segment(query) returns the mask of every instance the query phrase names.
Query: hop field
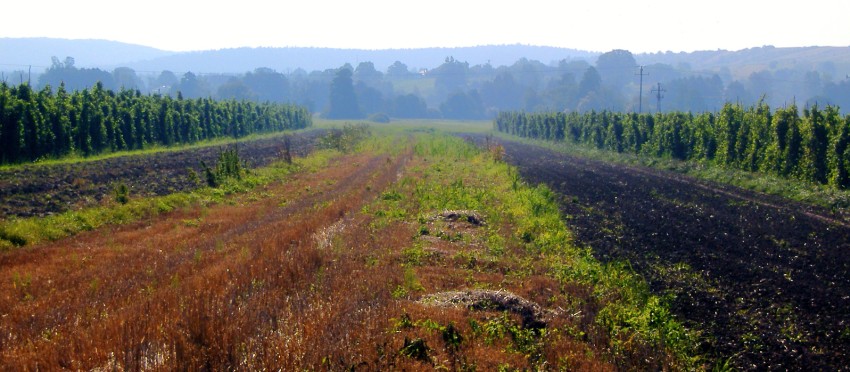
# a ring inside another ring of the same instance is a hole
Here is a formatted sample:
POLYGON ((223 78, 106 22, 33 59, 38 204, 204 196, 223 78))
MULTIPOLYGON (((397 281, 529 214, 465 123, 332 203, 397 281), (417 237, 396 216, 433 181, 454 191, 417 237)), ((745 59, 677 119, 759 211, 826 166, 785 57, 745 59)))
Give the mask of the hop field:
MULTIPOLYGON (((447 134, 423 122, 375 127, 327 122, 318 126, 330 129, 298 144, 283 145, 284 136, 239 145, 239 151, 204 160, 216 182, 203 186, 204 172, 198 172, 199 188, 153 197, 130 191, 111 195, 114 200, 43 218, 16 217, 0 223, 6 245, 0 255, 0 356, 7 369, 203 369, 580 370, 687 370, 739 368, 840 369, 848 350, 846 273, 850 265, 842 253, 850 240, 848 225, 821 208, 659 170, 580 158, 529 144, 480 134, 447 134), (279 150, 252 164, 242 162, 256 148, 279 150), (51 233, 35 239, 20 231, 51 233)), ((169 158, 192 158, 178 151, 169 158)), ((148 161, 164 163, 154 154, 148 161)))

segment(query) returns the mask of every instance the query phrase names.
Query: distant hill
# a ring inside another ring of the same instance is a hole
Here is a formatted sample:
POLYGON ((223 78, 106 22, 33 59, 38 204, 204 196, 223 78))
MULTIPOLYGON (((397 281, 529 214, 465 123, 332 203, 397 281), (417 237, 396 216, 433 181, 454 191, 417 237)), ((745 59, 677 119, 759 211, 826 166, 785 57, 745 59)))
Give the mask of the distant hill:
POLYGON ((135 62, 163 57, 174 53, 149 47, 112 41, 100 40, 77 40, 46 38, 0 38, 0 69, 5 70, 25 69, 30 65, 41 70, 51 65, 51 57, 55 56, 62 60, 69 56, 74 57, 76 67, 99 67, 104 68, 128 65, 135 62))
POLYGON ((268 67, 283 73, 299 68, 309 71, 337 68, 348 62, 354 67, 361 62, 372 62, 379 71, 384 71, 397 60, 413 68, 431 68, 439 66, 450 56, 473 65, 489 63, 494 66, 510 65, 522 58, 548 63, 566 59, 596 60, 597 53, 562 48, 519 45, 500 45, 470 47, 372 50, 292 47, 280 48, 241 48, 182 53, 170 55, 146 61, 131 64, 128 66, 141 71, 157 71, 162 70, 204 72, 242 73, 260 67, 268 67))
MULTIPOLYGON (((356 67, 359 62, 371 61, 380 72, 396 61, 400 61, 412 68, 433 68, 439 66, 448 57, 474 65, 490 63, 494 67, 511 65, 521 58, 540 61, 547 64, 563 60, 585 60, 593 64, 600 53, 564 48, 522 45, 500 45, 448 48, 397 49, 377 50, 291 47, 275 48, 242 48, 189 52, 171 52, 144 46, 104 40, 78 40, 43 38, 0 38, 0 71, 23 70, 32 65, 35 74, 50 66, 52 55, 62 59, 68 56, 74 57, 77 67, 97 67, 109 70, 121 66, 131 67, 140 72, 158 73, 163 70, 178 72, 217 73, 243 73, 259 67, 268 67, 284 73, 300 68, 307 71, 331 69, 349 63, 356 67)), ((637 62, 644 65, 660 63, 678 67, 686 66, 691 69, 718 71, 726 69, 737 79, 746 78, 752 71, 788 69, 816 70, 827 72, 833 71, 836 78, 850 72, 850 47, 809 47, 781 48, 766 46, 734 51, 728 50, 634 54, 637 62)))
POLYGON ((779 47, 765 46, 734 51, 721 50, 713 51, 699 51, 687 53, 669 53, 641 54, 635 56, 638 63, 647 65, 657 63, 668 64, 674 66, 687 63, 692 70, 718 70, 726 68, 732 72, 735 78, 746 78, 751 72, 763 70, 795 69, 828 71, 833 69, 836 74, 845 73, 850 70, 850 47, 779 47))
POLYGON ((337 68, 348 62, 354 66, 365 61, 373 62, 378 70, 385 71, 387 67, 398 60, 413 68, 431 68, 439 66, 450 56, 473 65, 489 63, 494 66, 510 65, 522 58, 548 63, 566 59, 570 60, 579 59, 594 61, 598 53, 572 49, 540 46, 516 45, 477 46, 471 47, 373 50, 293 47, 273 48, 242 48, 189 52, 170 52, 144 46, 104 40, 78 40, 47 38, 0 38, 0 70, 8 71, 25 69, 31 65, 40 71, 49 66, 54 55, 61 60, 68 56, 74 57, 77 67, 97 67, 109 70, 120 66, 130 67, 140 72, 155 72, 170 70, 175 72, 226 73, 243 73, 259 67, 269 67, 281 72, 291 71, 299 68, 309 71, 337 68))

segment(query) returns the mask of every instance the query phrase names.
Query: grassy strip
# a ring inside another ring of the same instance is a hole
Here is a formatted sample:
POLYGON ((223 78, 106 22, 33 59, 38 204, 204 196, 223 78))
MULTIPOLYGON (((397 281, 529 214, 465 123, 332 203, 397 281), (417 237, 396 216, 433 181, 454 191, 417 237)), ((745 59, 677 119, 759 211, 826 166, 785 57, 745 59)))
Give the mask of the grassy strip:
POLYGON ((631 165, 638 165, 680 173, 699 179, 731 185, 746 189, 828 208, 838 214, 843 215, 845 219, 850 219, 850 190, 839 190, 827 185, 823 185, 758 173, 744 171, 698 162, 688 162, 667 158, 662 158, 620 153, 602 150, 566 142, 555 142, 540 140, 533 140, 501 133, 493 133, 497 136, 519 142, 530 144, 573 155, 592 159, 631 165))
MULTIPOLYGON (((429 214, 444 210, 473 210, 487 216, 486 236, 487 256, 475 258, 493 262, 513 262, 508 266, 515 268, 511 274, 520 280, 529 275, 540 275, 534 269, 542 265, 542 274, 554 279, 563 286, 583 285, 592 287, 592 299, 565 299, 566 302, 596 301, 602 308, 594 315, 594 323, 608 334, 606 349, 615 364, 634 365, 625 360, 641 359, 646 350, 661 350, 668 360, 659 363, 681 369, 695 369, 701 361, 696 355, 696 336, 674 319, 663 299, 650 293, 646 282, 625 263, 602 264, 594 258, 589 250, 576 246, 559 210, 555 194, 545 186, 531 186, 523 182, 515 168, 494 160, 493 154, 484 152, 459 138, 419 133, 414 155, 423 159, 427 166, 410 170, 424 175, 418 179, 405 177, 383 195, 381 204, 374 213, 381 218, 375 224, 385 225, 395 221, 408 221, 418 215, 422 233, 429 214), (402 195, 413 194, 415 201, 411 204, 404 204, 402 195), (517 246, 525 254, 513 255, 517 246), (510 226, 506 234, 501 226, 510 226)), ((545 338, 560 332, 582 340, 583 330, 561 329, 534 335, 544 344, 545 338)), ((415 244, 404 252, 408 262, 415 262, 427 253, 415 244)), ((418 289, 415 278, 398 290, 401 295, 418 289)))
POLYGON ((108 225, 118 225, 131 223, 182 208, 193 206, 207 206, 225 201, 229 195, 249 192, 259 186, 280 180, 295 172, 314 172, 324 166, 333 158, 341 154, 336 150, 322 150, 300 159, 295 159, 292 164, 277 162, 266 167, 248 171, 241 180, 229 179, 217 188, 204 187, 190 192, 175 193, 163 196, 143 198, 131 198, 125 205, 112 201, 102 206, 80 209, 46 217, 14 218, 0 222, 0 251, 56 240, 82 232, 96 229, 108 225))

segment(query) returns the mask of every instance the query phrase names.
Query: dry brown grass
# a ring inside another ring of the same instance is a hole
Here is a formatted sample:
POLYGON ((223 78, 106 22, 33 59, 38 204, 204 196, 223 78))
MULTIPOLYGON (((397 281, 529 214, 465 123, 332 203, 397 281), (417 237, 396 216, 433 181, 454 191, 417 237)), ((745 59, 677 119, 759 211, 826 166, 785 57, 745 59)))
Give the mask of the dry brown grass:
POLYGON ((595 314, 599 307, 588 286, 563 284, 547 275, 547 267, 513 240, 499 256, 489 253, 483 226, 511 237, 515 228, 508 223, 490 224, 487 217, 466 210, 483 224, 455 218, 435 218, 427 223, 432 234, 423 235, 414 216, 441 213, 420 210, 411 194, 403 196, 409 216, 383 224, 371 209, 402 173, 415 180, 427 163, 406 152, 394 158, 364 154, 346 155, 316 173, 300 173, 289 181, 265 187, 262 199, 239 196, 231 204, 177 211, 137 224, 87 233, 69 239, 0 255, 0 358, 3 370, 69 369, 220 370, 388 370, 495 370, 502 367, 602 371, 615 369, 607 358, 607 337, 586 314, 595 314), (528 323, 520 313, 476 306, 436 306, 419 300, 428 294, 479 288, 501 290, 539 306, 547 314, 545 325, 528 323), (420 247, 424 255, 411 263, 410 247, 420 247), (465 239, 444 238, 459 232, 465 239))
MULTIPOLYGON (((200 210, 179 211, 146 223, 83 234, 67 240, 0 255, 0 311, 0 355, 5 369, 73 368, 90 369, 118 367, 134 369, 165 368, 243 368, 319 365, 324 361, 351 360, 358 363, 358 340, 369 335, 359 323, 371 324, 381 334, 385 327, 368 319, 381 318, 390 293, 369 289, 391 286, 394 274, 368 275, 352 289, 348 278, 364 268, 361 250, 330 251, 318 247, 312 236, 334 222, 348 219, 357 224, 351 215, 394 179, 403 162, 364 155, 347 156, 319 173, 300 175, 289 183, 270 186, 265 192, 295 199, 279 208, 280 198, 271 197, 255 202, 246 201, 200 210)), ((346 241, 359 248, 369 248, 366 234, 346 241)))

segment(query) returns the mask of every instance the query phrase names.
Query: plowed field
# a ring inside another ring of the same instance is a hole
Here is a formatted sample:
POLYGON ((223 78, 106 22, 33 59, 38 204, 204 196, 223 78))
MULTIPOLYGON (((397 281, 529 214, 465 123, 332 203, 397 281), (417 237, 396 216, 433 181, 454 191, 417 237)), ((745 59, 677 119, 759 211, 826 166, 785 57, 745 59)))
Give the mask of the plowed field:
POLYGON ((850 347, 850 226, 825 210, 736 188, 714 184, 667 172, 582 159, 534 146, 504 141, 509 161, 519 167, 521 174, 532 183, 545 183, 563 196, 562 207, 580 243, 590 246, 601 260, 627 260, 650 281, 653 291, 670 295, 672 308, 690 328, 702 330, 704 353, 721 361, 730 360, 733 366, 744 369, 805 370, 846 370, 850 347))
MULTIPOLYGON (((0 171, 0 218, 41 216, 96 204, 103 198, 108 198, 116 184, 123 183, 129 187, 131 194, 141 196, 164 195, 196 188, 200 185, 189 178, 189 168, 199 174, 201 160, 212 167, 223 147, 211 146, 186 150, 127 156, 69 164, 24 166, 0 171)), ((264 166, 275 160, 279 160, 282 143, 279 137, 245 142, 238 145, 239 157, 253 167, 264 166)), ((306 154, 312 147, 314 140, 322 131, 312 131, 292 136, 292 151, 298 155, 306 154)))

